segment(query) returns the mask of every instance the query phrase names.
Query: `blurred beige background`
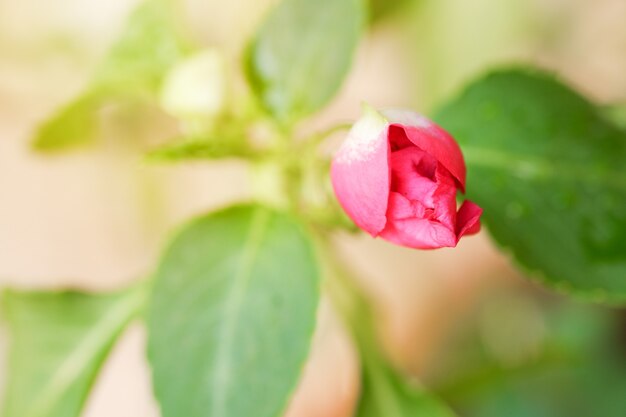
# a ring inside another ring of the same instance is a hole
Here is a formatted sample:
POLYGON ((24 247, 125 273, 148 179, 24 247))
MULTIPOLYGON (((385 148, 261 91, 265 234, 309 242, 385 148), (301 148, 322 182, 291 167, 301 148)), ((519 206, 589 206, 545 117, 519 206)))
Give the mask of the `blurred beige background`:
MULTIPOLYGON (((108 143, 91 150, 53 156, 34 155, 27 143, 36 123, 81 90, 136 0, 54 0, 0 0, 0 285, 34 288, 76 287, 97 290, 112 289, 150 273, 170 230, 191 216, 247 197, 247 173, 243 165, 231 162, 212 165, 201 163, 160 166, 146 164, 128 147, 108 143)), ((602 103, 626 98, 626 3, 622 0, 424 0, 418 5, 377 25, 363 41, 352 72, 336 100, 310 125, 321 126, 357 118, 362 100, 377 107, 400 106, 426 111, 461 85, 464 80, 493 64, 513 60, 529 60, 554 70, 602 103)), ((362 236, 337 236, 338 244, 380 306, 386 344, 397 363, 418 373, 449 327, 460 319, 479 293, 495 286, 527 285, 511 268, 506 256, 497 252, 486 233, 463 240, 457 249, 421 252, 399 248, 362 236)), ((329 307, 323 303, 313 355, 289 411, 289 417, 349 416, 358 391, 358 371, 352 351, 329 307)), ((84 412, 87 417, 150 417, 159 415, 150 390, 149 373, 144 359, 145 333, 137 324, 127 331, 109 359, 84 412)), ((191 30, 208 45, 218 45, 236 64, 241 48, 272 0, 192 1, 185 2, 191 30)), ((0 338, 0 349, 6 351, 6 339, 0 338)))

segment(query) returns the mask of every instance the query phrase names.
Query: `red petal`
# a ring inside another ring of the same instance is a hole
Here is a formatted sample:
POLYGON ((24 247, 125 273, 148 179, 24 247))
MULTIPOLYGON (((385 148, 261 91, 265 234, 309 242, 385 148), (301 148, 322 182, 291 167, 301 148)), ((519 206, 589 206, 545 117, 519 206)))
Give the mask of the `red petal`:
POLYGON ((407 139, 416 146, 433 156, 451 173, 456 180, 461 191, 465 193, 466 167, 461 150, 457 143, 449 133, 431 121, 416 113, 403 110, 390 110, 383 112, 391 124, 389 142, 400 144, 406 143, 407 139), (395 125, 402 129, 394 129, 395 125))
POLYGON ((458 239, 465 235, 471 235, 479 232, 481 227, 480 220, 480 216, 482 215, 483 209, 474 203, 468 200, 465 200, 458 211, 457 216, 456 234, 458 239))
POLYGON ((434 249, 444 247, 455 247, 457 242, 455 234, 446 226, 436 221, 432 221, 425 219, 413 218, 411 219, 402 219, 390 220, 385 228, 380 235, 383 239, 404 246, 419 249, 434 249))

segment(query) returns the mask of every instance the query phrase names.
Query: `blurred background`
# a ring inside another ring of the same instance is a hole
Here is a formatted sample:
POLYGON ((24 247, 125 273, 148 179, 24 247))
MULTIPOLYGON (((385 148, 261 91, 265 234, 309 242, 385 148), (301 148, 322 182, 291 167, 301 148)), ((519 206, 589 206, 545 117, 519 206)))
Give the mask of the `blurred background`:
MULTIPOLYGON (((98 291, 118 288, 151 272, 172 229, 192 216, 248 197, 248 172, 243 164, 232 162, 163 165, 146 163, 131 135, 150 143, 171 136, 176 128, 174 121, 158 114, 148 127, 123 118, 125 142, 114 126, 106 134, 107 140, 90 149, 50 156, 35 153, 28 144, 37 123, 82 91, 137 0, 54 0, 0 0, 0 286, 24 288, 78 288, 98 291)), ((626 315, 623 311, 586 305, 552 294, 523 279, 508 257, 493 246, 487 231, 462 241, 457 249, 422 252, 399 248, 363 235, 337 235, 343 256, 350 261, 379 309, 383 339, 395 363, 415 375, 466 416, 626 416, 626 372, 616 364, 626 364, 626 315)), ((427 114, 468 80, 495 65, 524 62, 553 70, 591 99, 605 104, 626 101, 626 2, 622 0, 373 0, 381 15, 372 22, 355 59, 352 71, 334 102, 310 123, 312 128, 356 120, 363 100, 376 107, 408 107, 427 114)), ((287 413, 289 417, 350 416, 359 390, 358 370, 353 350, 327 303, 322 304, 315 346, 299 387, 287 413)), ((145 332, 138 324, 127 331, 106 364, 83 414, 88 417, 154 417, 159 414, 152 396, 144 354, 145 332)), ((180 0, 187 30, 205 45, 219 48, 227 58, 229 75, 238 81, 242 49, 274 0, 180 0)), ((6 337, 0 336, 0 353, 6 352, 6 337)), ((4 365, 0 363, 0 382, 2 386, 4 365)))

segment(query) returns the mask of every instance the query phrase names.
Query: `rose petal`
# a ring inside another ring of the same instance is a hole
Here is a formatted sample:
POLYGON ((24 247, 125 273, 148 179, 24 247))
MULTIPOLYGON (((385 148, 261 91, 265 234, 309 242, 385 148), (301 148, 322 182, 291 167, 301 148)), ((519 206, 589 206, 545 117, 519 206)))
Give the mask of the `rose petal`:
POLYGON ((455 181, 451 175, 440 163, 436 172, 436 179, 437 187, 433 195, 434 209, 434 214, 433 219, 438 221, 446 226, 451 230, 455 229, 456 222, 457 208, 456 196, 457 192, 455 181))
POLYGON ((380 233, 380 237, 391 242, 404 246, 419 249, 433 249, 443 247, 452 247, 456 246, 457 240, 455 233, 444 225, 436 221, 431 221, 424 219, 414 218, 412 219, 399 219, 389 220, 384 230, 380 233))
POLYGON ((392 153, 390 158, 391 172, 391 189, 400 193, 411 200, 415 200, 420 201, 427 205, 432 207, 433 203, 431 197, 436 190, 435 173, 438 164, 434 158, 416 147, 412 146, 392 153))
POLYGON ((388 126, 385 119, 378 113, 366 109, 364 116, 356 122, 333 160, 331 167, 331 180, 336 195, 343 208, 356 225, 375 236, 384 229, 386 222, 386 214, 390 189, 389 146, 387 139, 387 130, 388 126))
POLYGON ((414 218, 438 221, 451 231, 455 230, 457 210, 456 199, 456 187, 454 178, 435 158, 412 144, 410 146, 392 153, 390 158, 392 175, 390 201, 387 211, 387 218, 400 219, 410 218, 405 213, 412 209, 414 218), (404 197, 406 202, 402 201, 399 197, 404 197), (396 192, 400 196, 394 196, 396 192))
POLYGON ((471 235, 479 232, 481 226, 480 221, 480 217, 483 211, 483 209, 474 203, 468 200, 465 200, 458 211, 457 216, 456 234, 458 239, 465 235, 471 235))
POLYGON ((401 148, 405 146, 407 140, 436 158, 455 178, 461 191, 465 193, 466 171, 466 167, 461 150, 456 141, 443 129, 431 121, 417 113, 405 110, 388 110, 383 112, 391 125, 389 131, 390 135, 389 139, 391 143, 396 145, 401 148), (401 129, 394 128, 399 126, 401 129))
MULTIPOLYGON (((387 217, 388 221, 391 219, 408 219, 416 217, 418 211, 413 203, 408 199, 401 194, 396 192, 392 191, 389 197, 387 212, 387 217)), ((424 211, 423 207, 421 211, 424 211)))

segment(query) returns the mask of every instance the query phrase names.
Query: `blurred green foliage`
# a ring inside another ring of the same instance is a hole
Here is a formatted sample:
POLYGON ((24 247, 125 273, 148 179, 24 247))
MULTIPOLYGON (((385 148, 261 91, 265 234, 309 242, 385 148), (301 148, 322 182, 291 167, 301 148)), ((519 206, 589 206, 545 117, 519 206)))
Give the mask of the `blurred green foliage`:
POLYGON ((420 0, 418 6, 408 10, 404 22, 405 30, 411 41, 406 52, 409 56, 413 55, 416 68, 415 73, 416 87, 414 105, 423 112, 430 112, 481 73, 491 68, 525 59, 537 44, 544 41, 540 23, 536 19, 536 2, 523 0, 420 0))
POLYGON ((626 129, 626 103, 622 103, 614 105, 606 106, 603 108, 605 116, 607 117, 616 124, 620 126, 624 129, 626 129))
POLYGON ((626 408, 626 344, 624 340, 625 317, 624 311, 571 303, 549 297, 523 292, 514 293, 509 290, 488 294, 460 326, 450 334, 446 344, 447 348, 433 359, 428 380, 438 393, 457 408, 461 415, 469 417, 498 417, 502 416, 523 417, 587 417, 591 416, 622 417, 626 408), (498 345, 512 347, 507 351, 498 350, 498 345), (512 349, 517 349, 517 356, 510 355, 512 349), (529 320, 535 322, 528 327, 529 320))
POLYGON ((57 151, 91 143, 99 136, 101 112, 105 106, 117 103, 132 102, 139 105, 155 100, 162 80, 169 69, 191 50, 191 46, 179 33, 172 6, 168 0, 144 0, 130 16, 121 35, 111 48, 83 93, 58 111, 40 125, 34 138, 33 146, 39 151, 57 151))
POLYGON ((381 21, 412 3, 416 3, 421 0, 369 0, 369 17, 371 22, 374 23, 381 21))
POLYGON ((365 363, 362 378, 361 397, 356 417, 404 417, 408 416, 415 417, 452 417, 456 415, 446 404, 422 387, 418 381, 412 381, 407 377, 400 374, 384 361, 379 361, 372 364, 365 363))
POLYGON ((251 158, 255 156, 254 152, 244 146, 235 138, 215 138, 209 137, 196 139, 191 137, 183 139, 153 150, 146 155, 149 160, 167 162, 178 162, 182 160, 215 160, 236 157, 251 158))

